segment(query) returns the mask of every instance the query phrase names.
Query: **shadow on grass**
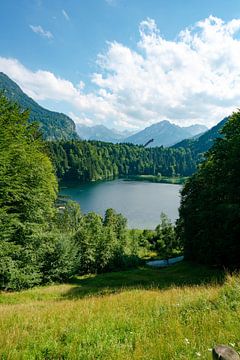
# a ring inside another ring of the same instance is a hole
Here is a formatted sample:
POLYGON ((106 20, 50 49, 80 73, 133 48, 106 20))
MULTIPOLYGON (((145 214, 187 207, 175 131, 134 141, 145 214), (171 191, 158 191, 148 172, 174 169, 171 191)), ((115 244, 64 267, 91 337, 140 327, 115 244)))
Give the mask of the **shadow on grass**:
POLYGON ((174 286, 177 287, 190 286, 223 284, 225 278, 225 274, 222 270, 208 268, 203 266, 192 264, 184 261, 184 262, 165 268, 158 268, 142 267, 131 270, 79 277, 73 278, 70 283, 74 285, 63 297, 68 299, 81 298, 91 296, 102 296, 104 295, 118 293, 124 290, 139 289, 167 289, 174 286))

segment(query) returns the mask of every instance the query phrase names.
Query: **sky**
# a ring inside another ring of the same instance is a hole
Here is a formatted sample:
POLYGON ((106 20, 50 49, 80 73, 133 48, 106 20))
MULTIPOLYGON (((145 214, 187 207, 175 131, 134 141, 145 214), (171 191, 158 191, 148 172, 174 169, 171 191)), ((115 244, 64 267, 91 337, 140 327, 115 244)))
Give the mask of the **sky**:
POLYGON ((67 113, 75 122, 91 126, 98 124, 117 129, 140 130, 152 124, 166 119, 181 126, 185 126, 197 123, 211 127, 240 106, 240 0, 234 0, 67 0, 1 0, 0 9, 0 69, 19 85, 21 89, 41 105, 51 110, 67 113))

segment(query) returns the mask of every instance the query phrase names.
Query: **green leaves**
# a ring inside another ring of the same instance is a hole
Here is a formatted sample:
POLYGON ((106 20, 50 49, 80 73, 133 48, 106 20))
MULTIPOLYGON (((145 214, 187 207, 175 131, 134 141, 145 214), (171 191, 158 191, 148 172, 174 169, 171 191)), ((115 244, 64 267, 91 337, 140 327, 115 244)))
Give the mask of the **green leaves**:
POLYGON ((51 155, 56 171, 58 178, 65 180, 78 180, 82 182, 112 178, 117 176, 140 175, 156 175, 160 173, 165 176, 176 176, 180 175, 187 176, 193 173, 196 169, 196 162, 190 150, 182 148, 178 149, 158 147, 154 148, 144 148, 140 146, 129 144, 114 144, 95 141, 72 141, 62 142, 53 142, 49 143, 49 147, 51 155))
POLYGON ((239 241, 240 237, 240 167, 239 163, 240 149, 240 111, 234 113, 228 120, 222 130, 223 138, 216 140, 213 146, 206 155, 206 159, 201 166, 198 171, 186 184, 182 192, 182 197, 180 211, 180 218, 178 222, 178 235, 185 243, 185 256, 190 259, 210 264, 221 266, 226 266, 232 268, 239 267, 240 245, 239 241))
POLYGON ((0 232, 0 276, 1 280, 0 287, 5 288, 19 289, 28 286, 32 286, 41 282, 43 277, 39 267, 38 258, 38 249, 41 244, 40 235, 44 229, 48 229, 48 224, 54 216, 55 210, 54 204, 57 194, 57 182, 52 165, 45 151, 45 146, 39 135, 39 133, 35 124, 31 125, 28 122, 29 113, 21 111, 19 106, 8 101, 4 96, 0 96, 0 232))

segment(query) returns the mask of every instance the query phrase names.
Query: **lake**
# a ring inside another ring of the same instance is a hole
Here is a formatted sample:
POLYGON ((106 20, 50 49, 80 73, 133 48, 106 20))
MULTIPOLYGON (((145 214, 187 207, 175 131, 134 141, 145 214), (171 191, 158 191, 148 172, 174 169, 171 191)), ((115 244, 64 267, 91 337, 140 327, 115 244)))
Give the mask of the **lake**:
POLYGON ((128 220, 128 228, 153 229, 159 224, 161 212, 165 212, 174 223, 178 216, 178 208, 180 204, 180 185, 157 183, 138 181, 130 181, 122 179, 115 179, 117 180, 106 181, 84 184, 65 184, 60 190, 60 194, 66 196, 75 201, 80 203, 81 210, 85 213, 93 211, 99 214, 104 215, 106 208, 113 208, 118 212, 122 213, 128 220))

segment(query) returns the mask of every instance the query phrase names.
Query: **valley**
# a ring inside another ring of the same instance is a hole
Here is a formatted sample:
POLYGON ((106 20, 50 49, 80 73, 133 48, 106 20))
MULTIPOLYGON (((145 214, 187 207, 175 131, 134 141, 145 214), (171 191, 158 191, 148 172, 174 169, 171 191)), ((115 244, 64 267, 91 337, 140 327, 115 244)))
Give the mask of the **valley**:
MULTIPOLYGON (((140 39, 132 49, 117 41, 104 41, 107 51, 97 55, 97 61, 93 65, 91 51, 99 49, 93 41, 104 29, 105 22, 110 24, 123 5, 121 1, 107 0, 96 4, 108 14, 107 21, 100 20, 101 32, 90 28, 90 18, 94 20, 95 7, 90 9, 91 17, 81 18, 82 12, 92 2, 83 2, 76 13, 73 4, 71 14, 49 2, 43 9, 43 1, 32 2, 24 16, 20 16, 22 8, 18 6, 15 20, 8 27, 2 20, 4 39, 7 34, 6 29, 22 28, 41 40, 27 61, 39 59, 28 68, 17 59, 0 57, 0 359, 5 360, 96 360, 137 360, 210 359, 213 346, 223 343, 240 352, 239 332, 240 298, 239 286, 240 226, 240 111, 237 107, 238 81, 238 36, 232 37, 240 28, 240 20, 235 19, 227 23, 212 15, 185 29, 170 41, 162 37, 154 20, 148 17, 139 24, 140 39), (76 64, 84 66, 84 56, 88 41, 83 44, 78 33, 77 40, 80 52, 74 44, 74 51, 62 51, 70 42, 63 35, 77 25, 88 24, 81 34, 93 33, 88 60, 92 73, 87 75, 74 68, 76 64), (45 24, 52 27, 52 32, 34 24, 40 13, 45 24), (43 65, 44 45, 51 63, 48 69, 43 65), (65 21, 64 26, 57 26, 60 17, 65 21), (58 45, 62 56, 55 56, 58 45), (55 75, 52 70, 58 62, 58 67, 55 75), (69 66, 72 59, 77 63, 73 66, 69 66), (151 263, 162 267, 150 268, 151 263), (78 17, 72 22, 75 12, 78 17), (210 41, 210 47, 204 47, 210 41)), ((25 43, 19 40, 13 53, 24 50, 25 43)), ((124 23, 116 39, 129 29, 124 23)), ((132 33, 128 37, 131 44, 136 37, 132 33)), ((9 3, 12 15, 14 1, 9 3)), ((143 2, 135 7, 137 14, 143 2)), ((175 23, 166 18, 173 29, 175 23)))

